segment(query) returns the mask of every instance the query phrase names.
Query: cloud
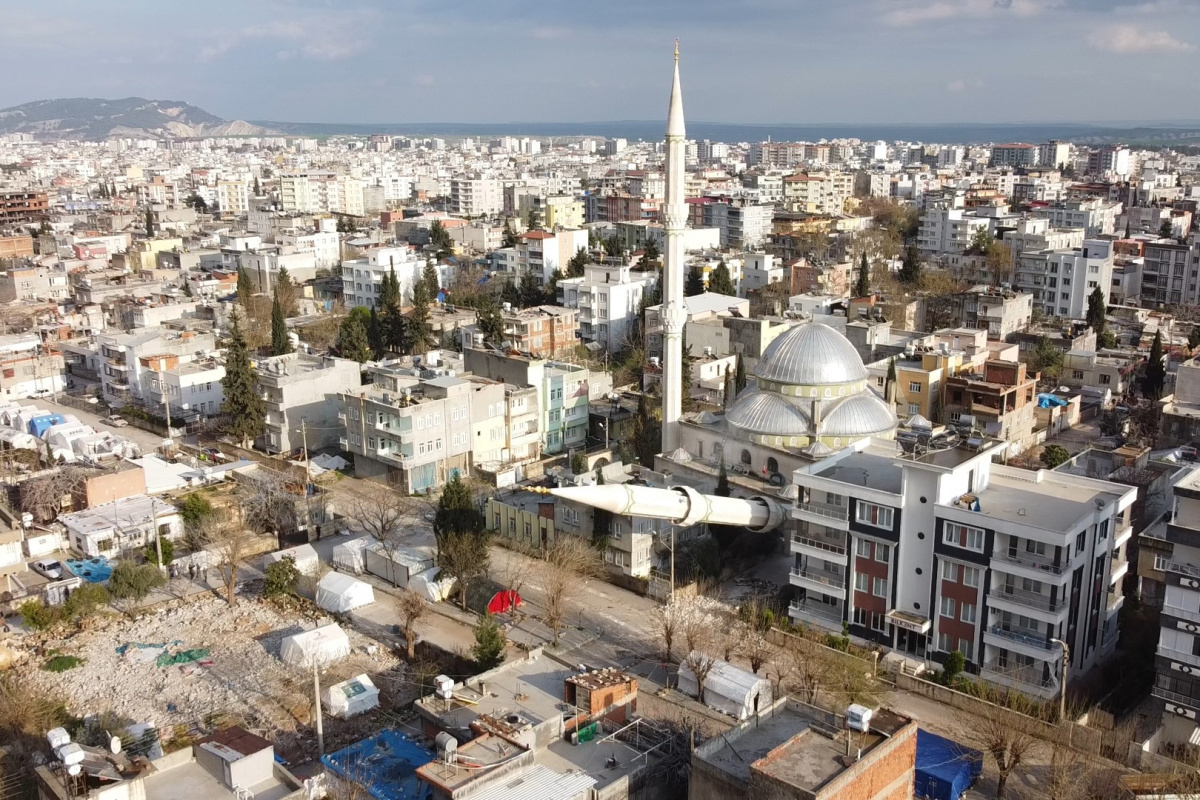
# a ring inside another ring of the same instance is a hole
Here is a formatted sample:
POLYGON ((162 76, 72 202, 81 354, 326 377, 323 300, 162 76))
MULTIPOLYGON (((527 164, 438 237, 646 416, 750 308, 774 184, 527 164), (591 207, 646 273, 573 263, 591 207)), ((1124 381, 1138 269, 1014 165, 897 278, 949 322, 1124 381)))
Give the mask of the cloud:
POLYGON ((276 42, 286 45, 275 54, 280 59, 302 58, 319 61, 335 61, 347 59, 370 47, 370 42, 362 37, 362 28, 345 19, 312 16, 302 19, 269 22, 265 24, 211 34, 198 54, 201 61, 215 61, 238 47, 255 42, 276 42))
POLYGON ((1088 44, 1095 49, 1120 54, 1151 53, 1172 53, 1189 52, 1195 49, 1193 45, 1174 38, 1171 34, 1165 31, 1153 31, 1143 30, 1134 24, 1111 25, 1094 31, 1088 38, 1088 44))
POLYGON ((569 28, 561 27, 542 26, 534 28, 531 32, 532 37, 536 39, 547 40, 563 39, 571 36, 573 32, 569 28))
POLYGON ((965 91, 967 87, 966 81, 962 79, 957 79, 950 82, 947 87, 948 91, 955 93, 960 93, 965 91))
POLYGON ((1062 0, 941 0, 933 2, 919 2, 915 0, 887 0, 883 7, 887 9, 882 16, 883 21, 890 25, 901 27, 958 19, 984 19, 1005 16, 1031 17, 1062 4, 1062 0))
POLYGON ((435 77, 429 74, 420 74, 413 79, 412 84, 420 87, 432 87, 435 83, 435 77))

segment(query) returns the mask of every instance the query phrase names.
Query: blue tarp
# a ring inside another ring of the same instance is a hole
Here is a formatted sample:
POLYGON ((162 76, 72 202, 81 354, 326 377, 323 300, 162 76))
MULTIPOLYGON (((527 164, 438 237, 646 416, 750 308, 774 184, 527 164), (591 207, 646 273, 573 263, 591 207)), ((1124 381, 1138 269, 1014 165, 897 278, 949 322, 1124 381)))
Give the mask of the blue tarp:
POLYGON ((1048 393, 1039 393, 1037 397, 1039 407, 1043 408, 1058 407, 1063 407, 1069 405, 1066 400, 1054 394, 1048 393))
POLYGON ((982 753, 918 728, 915 769, 914 797, 935 800, 957 800, 974 782, 982 773, 983 757, 982 753))
POLYGON ((322 763, 339 777, 364 787, 375 800, 428 800, 432 794, 432 788, 415 776, 416 769, 436 759, 436 754, 393 729, 383 729, 377 733, 348 747, 322 757, 322 763))
POLYGON ((28 432, 38 438, 42 438, 47 429, 55 425, 61 424, 65 421, 62 416, 58 414, 48 414, 31 419, 28 426, 28 432))
POLYGON ((111 575, 115 563, 103 557, 80 559, 66 559, 62 562, 70 572, 91 583, 103 583, 108 580, 111 575))

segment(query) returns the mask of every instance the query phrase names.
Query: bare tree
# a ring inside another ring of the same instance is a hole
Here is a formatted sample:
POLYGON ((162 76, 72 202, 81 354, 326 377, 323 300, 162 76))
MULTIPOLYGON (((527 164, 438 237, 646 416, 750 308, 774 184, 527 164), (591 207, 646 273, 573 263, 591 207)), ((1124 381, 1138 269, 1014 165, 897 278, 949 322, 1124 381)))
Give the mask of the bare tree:
POLYGON ((68 466, 55 469, 25 481, 20 486, 20 494, 21 510, 33 514, 38 522, 47 522, 56 519, 63 508, 72 504, 74 495, 86 480, 88 472, 77 467, 68 466))
POLYGON ((995 764, 997 775, 996 800, 1002 800, 1006 797, 1008 780, 1019 767, 1038 752, 1046 743, 1039 735, 1042 731, 1042 721, 1036 717, 1037 709, 1032 702, 1019 693, 1002 694, 993 690, 985 690, 984 700, 989 702, 978 706, 962 719, 961 730, 966 744, 972 745, 985 752, 995 764))
POLYGON ((710 644, 716 623, 712 617, 701 608, 697 598, 693 597, 685 600, 677 601, 680 614, 680 628, 688 653, 710 644))
POLYGON ((655 609, 653 618, 656 631, 661 636, 663 643, 662 655, 664 662, 670 662, 673 654, 672 650, 675 639, 680 627, 683 614, 682 607, 672 602, 655 609))
POLYGON ((574 536, 557 537, 552 547, 547 550, 544 560, 540 567, 545 603, 545 620, 553 633, 553 645, 558 645, 560 632, 566 620, 568 601, 572 593, 586 580, 600 575, 603 568, 599 552, 587 542, 574 536))
MULTIPOLYGON (((507 589, 520 595, 538 563, 534 557, 520 549, 515 549, 517 551, 504 553, 498 568, 494 574, 495 579, 507 589)), ((513 612, 515 618, 521 613, 514 607, 513 612)))
POLYGON ((703 649, 691 650, 684 660, 684 665, 694 674, 697 684, 697 700, 703 704, 705 700, 705 682, 718 660, 703 649))
POLYGON ((273 533, 282 544, 283 533, 297 530, 300 522, 297 506, 297 484, 303 485, 303 476, 292 477, 287 473, 260 467, 243 478, 239 486, 237 498, 243 521, 254 530, 261 533, 273 533))
POLYGON ((430 609, 422 596, 411 589, 405 589, 393 599, 394 607, 400 619, 406 642, 407 659, 410 664, 414 662, 415 656, 416 633, 415 628, 416 624, 428 615, 430 609))
POLYGON ((223 513, 215 513, 204 518, 200 525, 200 537, 206 548, 216 559, 226 593, 227 602, 231 606, 236 605, 236 590, 238 574, 252 554, 254 543, 254 535, 240 522, 223 513))
POLYGON ((798 640, 791 640, 783 649, 781 660, 786 665, 785 669, 792 677, 791 685, 806 703, 815 704, 819 693, 826 681, 829 674, 829 666, 827 660, 820 654, 805 647, 804 643, 798 640))
POLYGON ((354 492, 346 510, 347 516, 354 520, 370 535, 388 562, 389 580, 394 587, 396 583, 394 556, 401 546, 404 533, 412 528, 418 517, 418 501, 408 498, 385 486, 371 484, 354 492))
POLYGON ((438 545, 438 565, 458 582, 459 597, 462 610, 467 611, 469 587, 476 579, 487 573, 490 562, 489 542, 487 536, 468 533, 446 535, 441 538, 438 545))
POLYGON ((772 657, 776 648, 758 631, 750 630, 743 640, 741 651, 749 661, 753 673, 757 675, 759 671, 772 657))

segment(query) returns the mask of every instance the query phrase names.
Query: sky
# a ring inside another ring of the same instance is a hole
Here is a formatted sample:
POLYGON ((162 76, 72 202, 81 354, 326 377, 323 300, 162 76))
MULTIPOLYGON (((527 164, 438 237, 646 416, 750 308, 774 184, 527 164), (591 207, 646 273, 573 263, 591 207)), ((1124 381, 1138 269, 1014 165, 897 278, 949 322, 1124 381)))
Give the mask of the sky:
POLYGON ((464 122, 570 122, 659 119, 665 117, 674 39, 680 39, 683 91, 689 120, 738 123, 1128 121, 1200 120, 1200 0, 564 0, 47 0, 0 0, 0 107, 58 97, 140 97, 186 101, 227 119, 341 123, 464 122))

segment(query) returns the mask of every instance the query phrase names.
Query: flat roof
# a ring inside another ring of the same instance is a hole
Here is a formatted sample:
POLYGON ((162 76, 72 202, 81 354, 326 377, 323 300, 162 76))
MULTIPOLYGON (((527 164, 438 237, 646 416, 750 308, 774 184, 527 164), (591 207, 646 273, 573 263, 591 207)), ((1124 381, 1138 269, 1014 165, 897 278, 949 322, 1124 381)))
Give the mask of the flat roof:
MULTIPOLYGON (((556 716, 565 717, 572 709, 562 699, 563 683, 574 671, 548 658, 542 657, 537 659, 511 663, 507 668, 496 670, 483 676, 486 695, 467 685, 456 685, 454 693, 457 697, 447 702, 432 695, 417 701, 418 705, 439 719, 442 727, 447 730, 468 729, 472 721, 485 714, 501 718, 513 713, 520 714, 536 724, 556 716)), ((478 687, 477 679, 471 679, 471 684, 478 687)))
POLYGON ((814 473, 816 476, 855 486, 863 486, 873 489, 894 494, 901 493, 903 478, 903 469, 894 459, 880 455, 864 452, 858 452, 845 455, 829 466, 814 473))
MULTIPOLYGON (((201 765, 193 760, 160 772, 151 773, 143 779, 146 800, 221 800, 235 798, 234 792, 228 789, 201 765)), ((292 793, 292 789, 273 778, 247 788, 256 800, 278 800, 292 793)))
POLYGON ((1095 511, 1095 501, 1102 499, 1107 503, 1116 501, 1118 494, 1072 483, 1047 480, 1034 484, 1007 478, 993 470, 987 488, 975 493, 980 505, 979 513, 982 517, 1011 522, 1050 531, 1066 533, 1079 519, 1095 511), (1038 486, 1036 490, 1027 487, 1038 486))

